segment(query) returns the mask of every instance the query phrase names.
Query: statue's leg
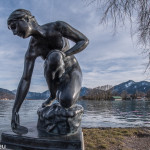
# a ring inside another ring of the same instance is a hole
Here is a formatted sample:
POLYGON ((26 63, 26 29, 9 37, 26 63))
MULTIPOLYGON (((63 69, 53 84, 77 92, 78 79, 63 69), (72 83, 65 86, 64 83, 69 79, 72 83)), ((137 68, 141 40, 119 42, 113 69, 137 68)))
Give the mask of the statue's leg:
MULTIPOLYGON (((80 68, 76 62, 76 64, 69 62, 71 64, 70 66, 65 68, 65 72, 63 74, 60 78, 56 78, 54 86, 56 85, 58 86, 56 94, 56 97, 59 102, 59 103, 52 104, 51 106, 43 108, 38 110, 39 120, 38 118, 38 123, 37 125, 38 129, 43 129, 47 132, 51 134, 58 135, 64 135, 77 132, 80 126, 83 112, 83 107, 80 105, 74 105, 78 99, 80 93, 82 78, 82 74, 80 68), (70 109, 65 109, 68 108, 70 109)), ((46 79, 49 79, 49 75, 48 78, 46 79)), ((66 65, 67 67, 67 62, 66 65)), ((50 86, 51 88, 51 83, 50 86)))
POLYGON ((68 108, 72 106, 74 104, 75 104, 78 99, 80 92, 82 80, 82 73, 80 68, 77 64, 68 74, 67 72, 65 76, 64 74, 64 78, 59 87, 58 86, 57 96, 56 96, 59 101, 61 105, 62 106, 66 108, 68 108))
POLYGON ((49 105, 53 99, 54 100, 56 98, 56 94, 58 82, 58 77, 62 75, 63 74, 65 70, 63 66, 64 66, 63 58, 61 53, 60 52, 56 50, 57 51, 50 52, 45 61, 44 68, 44 75, 46 79, 47 84, 50 92, 50 97, 41 105, 44 106, 49 105))

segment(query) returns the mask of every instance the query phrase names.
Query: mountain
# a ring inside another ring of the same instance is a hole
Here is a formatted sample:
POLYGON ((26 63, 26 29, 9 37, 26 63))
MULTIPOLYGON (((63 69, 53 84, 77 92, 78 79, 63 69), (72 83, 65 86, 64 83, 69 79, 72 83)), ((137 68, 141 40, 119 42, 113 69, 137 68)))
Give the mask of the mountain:
MULTIPOLYGON (((150 91, 150 82, 145 81, 135 82, 133 80, 129 80, 129 81, 121 83, 122 84, 117 85, 112 88, 113 92, 116 93, 116 91, 119 95, 120 94, 124 91, 125 91, 129 94, 133 94, 137 92, 137 91, 139 92, 148 93, 146 92, 150 91)), ((32 92, 28 92, 27 97, 26 95, 26 99, 33 99, 37 100, 42 99, 47 99, 49 97, 50 93, 48 90, 42 93, 32 92)), ((98 93, 102 91, 103 90, 105 91, 107 88, 102 89, 102 87, 99 87, 91 89, 86 87, 82 87, 80 93, 80 97, 83 97, 88 95, 88 93, 98 93)), ((14 99, 16 92, 16 90, 11 91, 4 89, 0 88, 0 99, 14 99)))
MULTIPOLYGON (((37 100, 42 99, 46 99, 50 96, 50 92, 48 90, 42 93, 32 92, 28 92, 27 97, 26 95, 26 99, 33 99, 37 100)), ((80 93, 80 97, 84 96, 88 93, 89 89, 85 87, 82 87, 80 93)), ((15 90, 11 91, 15 94, 16 94, 17 90, 15 90)))
POLYGON ((6 100, 10 99, 14 99, 15 98, 15 94, 12 92, 6 89, 4 89, 0 88, 0 99, 6 99, 6 100))
POLYGON ((80 93, 80 97, 87 95, 89 91, 89 88, 83 87, 82 86, 80 93))
POLYGON ((48 89, 47 91, 43 92, 42 95, 43 99, 47 99, 50 95, 50 93, 48 89))
MULTIPOLYGON (((30 92, 30 90, 27 94, 26 99, 39 100, 43 99, 47 99, 49 97, 50 93, 48 90, 42 93, 34 92, 30 92)), ((17 90, 15 90, 11 91, 15 94, 16 94, 17 90)))
POLYGON ((135 91, 146 93, 150 90, 150 82, 145 81, 135 82, 132 80, 128 80, 130 81, 124 82, 122 83, 113 87, 113 92, 118 92, 116 93, 120 94, 124 91, 125 91, 129 94, 133 94, 137 92, 135 91))

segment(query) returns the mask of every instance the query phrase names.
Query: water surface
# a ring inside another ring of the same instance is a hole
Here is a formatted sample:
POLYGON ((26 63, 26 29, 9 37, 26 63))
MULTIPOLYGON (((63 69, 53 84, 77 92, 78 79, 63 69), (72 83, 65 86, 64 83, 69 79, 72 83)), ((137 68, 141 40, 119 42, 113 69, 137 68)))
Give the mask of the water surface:
MULTIPOLYGON (((142 101, 138 100, 128 101, 106 101, 86 100, 80 100, 79 103, 80 104, 84 107, 84 113, 82 121, 82 127, 150 127, 150 101, 142 101)), ((44 100, 31 100, 29 101, 24 101, 19 113, 20 115, 20 119, 22 126, 24 123, 35 124, 37 121, 37 110, 41 105, 43 101, 44 100)), ((6 101, 0 100, 0 133, 9 129, 10 129, 11 119, 11 114, 14 101, 15 100, 10 100, 6 101)))

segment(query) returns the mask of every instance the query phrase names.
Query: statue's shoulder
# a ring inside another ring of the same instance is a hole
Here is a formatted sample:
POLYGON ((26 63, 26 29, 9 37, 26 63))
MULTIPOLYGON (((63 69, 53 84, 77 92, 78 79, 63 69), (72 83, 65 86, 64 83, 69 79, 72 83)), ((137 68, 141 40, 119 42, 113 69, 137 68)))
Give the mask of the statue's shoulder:
POLYGON ((71 28, 72 28, 69 24, 63 21, 56 21, 55 24, 55 28, 58 32, 65 33, 71 28))
POLYGON ((45 31, 50 32, 55 30, 59 30, 59 27, 60 29, 62 25, 61 21, 57 21, 53 22, 47 23, 41 26, 45 31))
POLYGON ((56 22, 52 22, 42 25, 43 28, 54 28, 52 27, 56 28, 60 28, 64 26, 65 26, 69 25, 65 22, 63 21, 54 21, 56 22))
POLYGON ((52 22, 42 25, 42 28, 46 31, 47 35, 49 35, 56 34, 62 32, 65 28, 66 30, 67 24, 67 23, 63 21, 54 21, 56 22, 52 22))
POLYGON ((58 28, 61 28, 69 25, 69 24, 63 21, 56 21, 55 24, 58 28))

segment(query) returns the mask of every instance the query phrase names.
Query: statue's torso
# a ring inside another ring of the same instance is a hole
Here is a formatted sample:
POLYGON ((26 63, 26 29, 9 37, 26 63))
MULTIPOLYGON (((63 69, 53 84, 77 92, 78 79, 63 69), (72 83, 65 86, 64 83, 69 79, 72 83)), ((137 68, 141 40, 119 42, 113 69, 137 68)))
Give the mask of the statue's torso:
MULTIPOLYGON (((64 52, 68 50, 69 48, 69 44, 68 39, 64 38, 60 33, 60 32, 56 30, 54 24, 53 26, 53 22, 52 24, 48 24, 44 25, 43 29, 47 30, 46 35, 45 37, 32 37, 29 47, 29 56, 31 52, 32 54, 37 56, 36 57, 40 56, 41 57, 45 60, 50 52, 54 50, 59 50, 64 52)), ((74 64, 78 64, 78 63, 75 57, 73 55, 71 56, 67 56, 65 60, 66 68, 68 65, 68 67, 74 64)))

